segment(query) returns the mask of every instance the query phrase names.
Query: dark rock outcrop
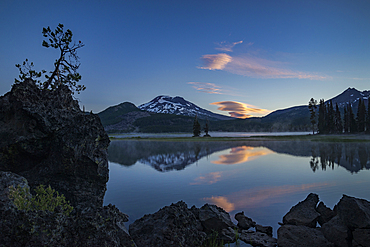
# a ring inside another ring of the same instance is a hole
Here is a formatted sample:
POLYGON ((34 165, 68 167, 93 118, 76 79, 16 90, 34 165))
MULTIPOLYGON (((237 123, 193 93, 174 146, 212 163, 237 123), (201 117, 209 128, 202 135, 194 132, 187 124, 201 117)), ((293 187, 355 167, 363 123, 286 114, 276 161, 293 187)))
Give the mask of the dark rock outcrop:
POLYGON ((190 210, 185 203, 181 201, 165 207, 153 214, 146 215, 132 223, 129 228, 129 232, 138 247, 145 246, 207 246, 207 241, 211 240, 212 242, 217 241, 224 243, 228 243, 235 242, 238 238, 238 241, 243 241, 254 246, 276 246, 277 240, 264 233, 252 231, 246 231, 233 224, 228 213, 221 208, 214 205, 206 204, 200 208, 193 206, 190 210))
POLYGON ((318 222, 320 225, 321 226, 331 220, 336 214, 334 211, 329 208, 322 202, 320 202, 317 207, 316 210, 320 215, 318 218, 318 222))
POLYGON ((307 197, 304 201, 300 202, 296 205, 292 207, 288 213, 283 217, 283 224, 296 225, 301 225, 311 227, 315 227, 317 222, 317 220, 320 215, 316 210, 316 206, 319 201, 318 195, 312 193, 307 196, 307 197))
POLYGON ((264 233, 271 237, 272 237, 273 234, 272 233, 273 230, 271 226, 264 226, 257 224, 256 224, 255 228, 257 233, 258 232, 264 233))
POLYGON ((350 241, 348 241, 347 235, 349 230, 343 223, 339 217, 340 216, 336 216, 326 223, 322 225, 321 229, 326 239, 335 244, 336 246, 341 247, 345 247, 350 246, 350 241))
POLYGON ((285 247, 294 247, 299 246, 306 247, 319 246, 321 247, 330 246, 334 247, 334 244, 328 241, 320 230, 320 229, 310 227, 302 225, 282 225, 278 230, 278 246, 285 247))
POLYGON ((103 207, 103 202, 109 173, 108 169, 107 150, 109 139, 102 126, 99 117, 93 114, 86 114, 79 109, 78 102, 74 100, 68 87, 62 85, 54 90, 43 90, 37 87, 32 80, 27 80, 18 84, 13 85, 12 90, 0 98, 0 172, 0 238, 0 246, 135 246, 123 223, 127 220, 127 216, 111 205, 103 207), (14 204, 9 198, 9 186, 30 187, 30 192, 40 184, 49 185, 54 189, 65 196, 67 201, 75 208, 68 216, 58 206, 54 211, 42 210, 18 210, 14 204))
POLYGON ((103 128, 97 115, 93 114, 86 114, 80 110, 78 103, 73 97, 67 86, 61 86, 54 90, 40 90, 31 79, 21 83, 13 85, 12 90, 0 98, 0 170, 13 172, 26 178, 32 189, 40 184, 49 185, 64 195, 77 210, 89 210, 102 206, 104 196, 109 175, 106 151, 109 144, 109 139, 103 128))
POLYGON ((129 228, 129 231, 137 246, 200 246, 206 238, 206 233, 202 232, 203 228, 201 222, 199 222, 195 216, 188 208, 184 202, 181 201, 161 209, 157 213, 146 215, 132 223, 129 228))
POLYGON ((352 230, 357 228, 361 228, 370 229, 370 202, 365 200, 352 197, 345 195, 343 196, 338 204, 337 208, 339 217, 340 217, 344 224, 352 230))
POLYGON ((216 205, 205 204, 200 208, 199 213, 199 220, 202 224, 203 227, 206 232, 210 232, 215 231, 219 232, 223 229, 230 227, 234 228, 234 225, 231 220, 229 214, 221 208, 216 206, 216 205))
POLYGON ((277 242, 277 239, 271 237, 264 233, 259 232, 255 232, 247 230, 242 230, 239 235, 239 239, 246 243, 251 244, 252 246, 271 247, 276 246, 277 242))
POLYGON ((243 211, 236 214, 235 213, 235 218, 238 222, 237 226, 242 229, 247 230, 252 227, 254 227, 256 226, 256 222, 255 222, 250 218, 244 215, 244 213, 243 211))
POLYGON ((326 207, 322 201, 316 208, 318 216, 316 217, 311 208, 318 203, 318 196, 314 194, 310 194, 306 199, 295 206, 284 216, 284 223, 278 230, 278 245, 283 247, 286 246, 336 246, 340 247, 365 246, 369 246, 370 236, 370 203, 366 200, 352 197, 344 195, 332 211, 329 207, 326 207), (311 222, 305 219, 314 219, 318 219, 321 227, 316 227, 316 223, 305 224, 297 224, 297 222, 311 222), (301 213, 303 220, 299 218, 301 213))

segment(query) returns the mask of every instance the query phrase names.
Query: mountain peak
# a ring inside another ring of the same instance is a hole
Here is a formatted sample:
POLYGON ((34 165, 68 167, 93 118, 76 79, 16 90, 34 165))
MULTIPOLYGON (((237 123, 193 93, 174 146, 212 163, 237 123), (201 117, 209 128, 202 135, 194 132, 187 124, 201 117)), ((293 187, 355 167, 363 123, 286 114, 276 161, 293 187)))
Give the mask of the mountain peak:
POLYGON ((154 98, 154 99, 147 103, 142 104, 138 108, 149 112, 171 114, 180 115, 193 117, 197 115, 200 118, 206 119, 207 118, 215 120, 224 120, 233 119, 233 118, 219 114, 214 113, 204 109, 186 100, 182 97, 178 96, 173 97, 161 95, 154 98))
POLYGON ((350 87, 344 91, 340 94, 336 96, 331 99, 326 101, 327 102, 331 101, 334 105, 337 104, 341 107, 342 105, 342 107, 347 104, 357 104, 360 99, 363 100, 367 101, 370 95, 370 91, 360 91, 355 88, 350 88, 350 87))

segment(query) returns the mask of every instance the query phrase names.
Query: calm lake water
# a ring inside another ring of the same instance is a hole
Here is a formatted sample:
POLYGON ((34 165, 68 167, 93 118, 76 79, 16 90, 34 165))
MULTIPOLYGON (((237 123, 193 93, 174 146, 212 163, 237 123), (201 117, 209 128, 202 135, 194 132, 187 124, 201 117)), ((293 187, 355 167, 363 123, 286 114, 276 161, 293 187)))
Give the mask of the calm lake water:
POLYGON ((317 193, 322 201, 331 208, 339 201, 343 194, 370 200, 370 143, 331 143, 300 141, 286 141, 282 142, 272 141, 218 142, 175 142, 127 140, 123 141, 112 141, 108 151, 109 155, 110 177, 105 198, 105 204, 113 203, 123 212, 129 215, 130 219, 126 226, 146 214, 156 212, 161 208, 181 200, 185 201, 189 208, 193 205, 200 207, 206 203, 216 204, 229 212, 234 222, 234 215, 241 211, 261 225, 269 225, 273 227, 275 238, 278 224, 293 205, 306 198, 309 193, 317 193))

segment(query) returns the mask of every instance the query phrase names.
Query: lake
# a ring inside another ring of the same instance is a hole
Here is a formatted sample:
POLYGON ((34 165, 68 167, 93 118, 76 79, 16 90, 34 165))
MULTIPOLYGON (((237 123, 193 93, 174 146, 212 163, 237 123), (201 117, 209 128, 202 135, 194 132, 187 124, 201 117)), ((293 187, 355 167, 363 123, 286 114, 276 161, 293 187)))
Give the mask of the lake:
POLYGON ((234 215, 241 211, 259 224, 272 226, 274 230, 274 238, 282 218, 292 206, 305 199, 308 194, 312 192, 318 194, 321 201, 331 208, 339 201, 343 194, 370 200, 370 143, 362 142, 331 143, 304 141, 255 141, 221 142, 177 142, 134 140, 119 140, 111 142, 108 150, 110 175, 104 203, 116 205, 121 211, 129 215, 130 219, 126 226, 146 214, 156 212, 161 208, 181 200, 187 203, 188 207, 194 206, 200 207, 206 203, 216 204, 229 212, 234 222, 234 215))

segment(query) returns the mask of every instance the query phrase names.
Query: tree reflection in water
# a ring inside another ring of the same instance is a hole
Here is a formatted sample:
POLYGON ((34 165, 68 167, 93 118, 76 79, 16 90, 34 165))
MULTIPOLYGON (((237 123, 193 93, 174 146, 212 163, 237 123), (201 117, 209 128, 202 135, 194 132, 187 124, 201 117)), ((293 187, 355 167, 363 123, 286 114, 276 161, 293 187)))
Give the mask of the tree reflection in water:
POLYGON ((319 143, 311 147, 311 155, 310 166, 314 173, 318 169, 325 170, 329 168, 334 169, 336 163, 336 167, 341 166, 348 170, 351 173, 355 172, 356 173, 363 169, 369 169, 370 167, 369 155, 370 149, 370 143, 319 143))

